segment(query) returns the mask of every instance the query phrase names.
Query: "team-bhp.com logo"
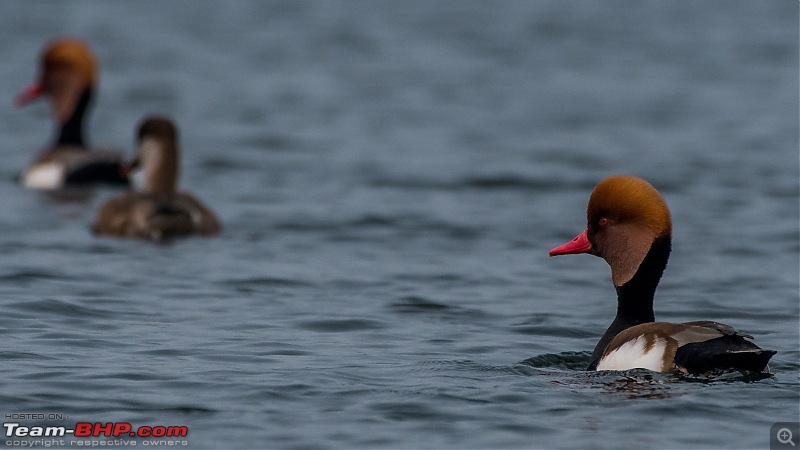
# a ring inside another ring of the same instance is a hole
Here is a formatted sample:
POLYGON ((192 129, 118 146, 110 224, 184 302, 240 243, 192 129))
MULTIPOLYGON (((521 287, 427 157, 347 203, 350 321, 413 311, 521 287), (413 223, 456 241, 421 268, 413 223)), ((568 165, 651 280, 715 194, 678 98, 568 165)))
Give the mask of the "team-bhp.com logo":
MULTIPOLYGON (((15 422, 3 422, 6 438, 24 438, 28 445, 39 446, 51 446, 44 440, 52 440, 60 438, 66 438, 54 444, 64 446, 87 446, 104 441, 69 440, 68 438, 111 438, 115 439, 128 438, 148 438, 140 442, 144 445, 188 445, 187 441, 178 439, 188 437, 188 428, 184 426, 145 426, 133 427, 129 422, 108 422, 104 423, 96 422, 78 422, 71 429, 64 426, 28 426, 15 422), (152 439, 169 439, 170 443, 152 439), (33 443, 37 440, 41 442, 33 443)), ((125 445, 136 445, 132 440, 119 443, 125 445)), ((15 446, 14 441, 7 440, 6 445, 15 446)), ((24 442, 19 443, 23 446, 27 446, 24 442)))

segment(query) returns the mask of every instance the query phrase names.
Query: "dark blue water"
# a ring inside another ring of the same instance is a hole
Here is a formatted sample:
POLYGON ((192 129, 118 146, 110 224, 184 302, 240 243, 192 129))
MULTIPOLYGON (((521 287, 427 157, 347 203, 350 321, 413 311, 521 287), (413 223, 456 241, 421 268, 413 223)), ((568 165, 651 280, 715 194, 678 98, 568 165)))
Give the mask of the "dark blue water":
POLYGON ((766 448, 772 422, 798 420, 800 394, 798 226, 798 3, 790 1, 592 2, 532 1, 194 2, 8 1, 0 4, 0 155, 0 305, 0 413, 64 413, 63 426, 79 421, 188 426, 190 447, 505 448, 597 447, 766 448), (136 122, 148 112, 168 113, 181 125, 183 149, 182 185, 216 209, 225 227, 221 236, 162 245, 94 238, 88 228, 98 205, 115 192, 104 189, 55 197, 21 189, 13 179, 51 135, 46 104, 15 110, 10 99, 34 77, 38 50, 49 38, 77 34, 91 43, 102 65, 101 88, 90 123, 90 141, 130 149, 136 122), (596 182, 612 173, 629 173, 648 178, 667 198, 675 222, 673 255, 656 298, 656 316, 663 321, 719 320, 754 335, 761 346, 776 350, 771 378, 755 380, 733 374, 702 382, 644 371, 584 373, 588 354, 614 316, 614 294, 605 262, 585 255, 548 259, 547 251, 583 230, 587 197, 596 182))

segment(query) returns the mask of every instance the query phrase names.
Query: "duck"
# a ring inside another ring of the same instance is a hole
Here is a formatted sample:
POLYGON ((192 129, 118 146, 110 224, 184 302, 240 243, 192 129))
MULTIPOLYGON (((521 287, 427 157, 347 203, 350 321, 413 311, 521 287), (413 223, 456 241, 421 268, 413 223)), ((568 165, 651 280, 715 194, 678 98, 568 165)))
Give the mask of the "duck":
POLYGON ((124 238, 138 238, 156 241, 193 235, 210 236, 220 232, 220 222, 213 211, 190 193, 178 191, 179 161, 178 130, 171 119, 161 116, 146 116, 139 125, 136 138, 137 144, 135 158, 126 167, 128 172, 140 167, 143 173, 143 189, 119 194, 109 199, 100 207, 92 228, 94 235, 124 238))
POLYGON ((124 156, 122 152, 110 150, 90 149, 84 137, 84 119, 91 105, 98 79, 98 69, 96 59, 88 45, 78 38, 67 37, 57 39, 46 45, 40 57, 39 77, 15 97, 14 102, 19 108, 45 96, 49 99, 51 115, 55 123, 56 133, 55 141, 43 150, 21 174, 19 178, 23 186, 34 189, 51 190, 72 186, 99 183, 118 185, 128 185, 128 179, 123 170, 124 156))
POLYGON ((593 350, 587 370, 614 370, 647 369, 657 372, 674 372, 695 375, 708 375, 733 370, 744 372, 769 373, 768 362, 777 351, 762 349, 752 342, 753 337, 738 331, 729 325, 709 320, 674 323, 656 321, 653 306, 655 292, 671 254, 672 222, 670 210, 664 198, 651 184, 641 178, 628 175, 614 175, 600 180, 591 194, 587 209, 587 228, 572 240, 549 251, 550 256, 585 253, 603 258, 611 268, 611 278, 617 294, 617 311, 616 316, 593 350))

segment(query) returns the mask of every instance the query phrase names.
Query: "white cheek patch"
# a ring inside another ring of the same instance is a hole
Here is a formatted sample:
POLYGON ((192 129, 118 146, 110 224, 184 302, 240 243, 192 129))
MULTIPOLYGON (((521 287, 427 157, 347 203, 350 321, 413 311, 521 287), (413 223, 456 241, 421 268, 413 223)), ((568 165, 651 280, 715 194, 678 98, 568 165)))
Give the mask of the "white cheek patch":
POLYGON ((143 170, 148 173, 161 166, 163 157, 163 143, 157 139, 151 138, 144 138, 139 144, 138 152, 140 156, 140 160, 143 166, 143 170))
POLYGON ((145 186, 145 177, 144 172, 140 167, 129 172, 128 177, 129 177, 129 181, 135 190, 144 190, 145 186))
POLYGON ((37 164, 26 171, 23 177, 22 183, 26 188, 41 189, 56 189, 63 186, 65 177, 65 169, 63 165, 58 163, 50 162, 49 163, 37 164))
POLYGON ((156 174, 163 163, 163 146, 162 142, 151 137, 143 139, 140 143, 137 152, 139 157, 140 165, 135 174, 134 183, 135 187, 146 190, 151 187, 154 181, 152 178, 156 174))
POLYGON ((610 353, 601 358, 597 366, 597 370, 625 370, 637 368, 642 368, 661 372, 664 365, 664 355, 666 347, 666 341, 660 338, 656 338, 654 345, 647 351, 645 351, 646 343, 646 338, 642 335, 633 340, 628 341, 610 353))

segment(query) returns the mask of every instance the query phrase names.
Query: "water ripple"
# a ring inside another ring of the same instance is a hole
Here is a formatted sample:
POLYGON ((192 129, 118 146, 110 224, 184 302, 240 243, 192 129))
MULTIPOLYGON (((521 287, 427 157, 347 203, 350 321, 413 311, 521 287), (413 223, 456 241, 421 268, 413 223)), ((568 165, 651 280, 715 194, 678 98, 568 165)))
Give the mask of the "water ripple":
POLYGON ((35 301, 10 303, 6 305, 11 309, 35 313, 54 313, 61 316, 69 318, 110 318, 117 314, 113 310, 102 308, 85 306, 72 301, 53 299, 44 299, 35 301))
POLYGON ((376 330, 386 328, 385 324, 379 320, 357 319, 329 319, 327 320, 313 320, 301 321, 297 323, 298 328, 313 331, 328 333, 334 333, 376 330))

